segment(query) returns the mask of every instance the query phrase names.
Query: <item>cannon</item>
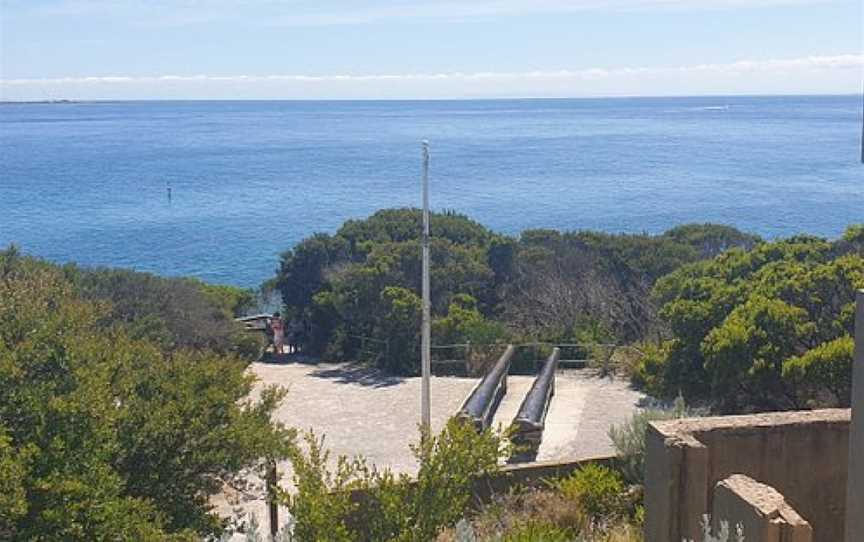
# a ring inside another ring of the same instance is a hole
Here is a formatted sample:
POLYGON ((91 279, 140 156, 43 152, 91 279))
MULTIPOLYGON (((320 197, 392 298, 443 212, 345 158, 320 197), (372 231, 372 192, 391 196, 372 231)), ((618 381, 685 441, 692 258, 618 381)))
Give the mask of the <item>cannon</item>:
POLYGON ((556 347, 545 362, 525 397, 511 426, 514 432, 511 438, 517 449, 511 461, 521 461, 532 460, 536 455, 542 440, 546 416, 555 388, 555 375, 560 357, 560 349, 556 347))
POLYGON ((474 388, 465 401, 456 416, 472 424, 479 432, 490 426, 499 403, 506 392, 507 376, 515 349, 513 345, 509 345, 505 351, 492 368, 480 381, 474 388))

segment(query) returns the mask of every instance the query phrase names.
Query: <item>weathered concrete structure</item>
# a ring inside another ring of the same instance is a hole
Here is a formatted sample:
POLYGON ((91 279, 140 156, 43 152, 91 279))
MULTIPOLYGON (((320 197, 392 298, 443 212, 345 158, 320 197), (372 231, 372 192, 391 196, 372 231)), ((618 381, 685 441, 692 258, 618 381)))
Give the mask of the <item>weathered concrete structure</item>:
POLYGON ((852 409, 834 409, 680 420, 651 423, 646 437, 647 459, 645 496, 646 504, 646 542, 665 542, 698 537, 700 516, 713 511, 716 519, 744 522, 746 539, 764 541, 864 542, 864 290, 857 294, 855 351, 853 365, 852 409))
POLYGON ((714 532, 718 532, 718 527, 723 518, 734 518, 735 525, 729 525, 733 534, 737 525, 743 527, 747 542, 811 542, 813 534, 811 525, 802 518, 777 490, 767 485, 760 483, 745 475, 735 474, 718 483, 714 491, 712 514, 714 525, 714 532))
POLYGON ((698 539, 701 516, 713 510, 715 485, 734 474, 743 474, 772 487, 782 494, 788 504, 813 527, 813 542, 834 542, 842 540, 846 506, 846 481, 849 450, 849 427, 850 411, 846 409, 823 410, 677 420, 651 423, 647 434, 646 511, 646 541, 651 542, 679 541, 683 538, 698 539))
POLYGON ((853 368, 852 417, 850 432, 849 469, 847 487, 847 506, 849 511, 846 515, 846 542, 859 542, 864 540, 864 291, 859 291, 857 298, 855 360, 853 368))

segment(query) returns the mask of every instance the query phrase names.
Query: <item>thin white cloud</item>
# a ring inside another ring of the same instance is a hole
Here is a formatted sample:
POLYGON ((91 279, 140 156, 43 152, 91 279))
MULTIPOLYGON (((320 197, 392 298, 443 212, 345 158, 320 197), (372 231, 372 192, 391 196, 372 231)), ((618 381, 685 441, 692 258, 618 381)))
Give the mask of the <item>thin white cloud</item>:
POLYGON ((326 2, 307 0, 57 0, 37 3, 21 0, 0 0, 9 14, 21 13, 39 16, 102 16, 140 19, 142 24, 164 24, 181 25, 206 23, 218 20, 251 21, 261 25, 292 26, 316 26, 359 25, 398 20, 463 20, 485 17, 575 13, 588 10, 606 10, 619 11, 661 9, 687 10, 759 8, 782 5, 824 4, 839 0, 461 0, 397 0, 345 1, 333 0, 326 2))
POLYGON ((340 82, 449 80, 456 81, 525 79, 561 79, 592 80, 622 76, 657 74, 709 73, 730 75, 763 72, 814 70, 852 69, 864 67, 864 54, 845 54, 830 56, 824 55, 790 59, 746 60, 723 64, 706 64, 672 67, 638 68, 629 67, 612 69, 594 68, 579 70, 567 70, 512 72, 463 72, 384 74, 280 75, 202 75, 116 76, 101 76, 44 78, 0 79, 0 85, 11 86, 39 84, 144 83, 175 82, 226 82, 249 83, 272 81, 301 82, 340 82))
POLYGON ((265 24, 279 26, 325 26, 371 24, 393 20, 447 20, 454 21, 505 16, 542 15, 560 15, 599 10, 614 11, 657 10, 704 10, 747 9, 791 5, 825 4, 834 0, 514 0, 470 1, 466 0, 461 2, 440 1, 395 4, 386 2, 381 5, 359 8, 355 7, 332 11, 316 10, 306 13, 285 13, 268 20, 265 24))
POLYGON ((678 94, 856 92, 864 61, 863 54, 819 55, 788 59, 742 60, 738 62, 662 67, 593 68, 512 72, 466 72, 378 74, 169 75, 147 76, 110 75, 106 76, 14 79, 0 80, 0 94, 8 99, 46 99, 46 94, 51 97, 71 97, 81 99, 170 98, 393 98, 489 96, 671 95, 678 94))

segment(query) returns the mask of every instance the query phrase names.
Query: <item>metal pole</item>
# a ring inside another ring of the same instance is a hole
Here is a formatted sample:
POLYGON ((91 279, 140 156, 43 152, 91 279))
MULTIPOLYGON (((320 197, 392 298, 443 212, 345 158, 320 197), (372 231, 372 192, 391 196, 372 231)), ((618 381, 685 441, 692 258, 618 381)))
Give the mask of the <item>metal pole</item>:
POLYGON ((857 292, 857 301, 855 327, 855 348, 853 356, 851 407, 851 417, 849 435, 849 456, 847 474, 846 525, 846 542, 861 541, 864 536, 864 517, 861 513, 864 509, 864 290, 857 292))
POLYGON ((422 159, 423 163, 422 174, 423 231, 422 236, 422 315, 421 348, 422 387, 421 398, 421 426, 426 435, 431 434, 430 380, 431 372, 431 313, 430 290, 430 244, 429 185, 428 175, 430 155, 428 141, 424 140, 422 144, 422 159))

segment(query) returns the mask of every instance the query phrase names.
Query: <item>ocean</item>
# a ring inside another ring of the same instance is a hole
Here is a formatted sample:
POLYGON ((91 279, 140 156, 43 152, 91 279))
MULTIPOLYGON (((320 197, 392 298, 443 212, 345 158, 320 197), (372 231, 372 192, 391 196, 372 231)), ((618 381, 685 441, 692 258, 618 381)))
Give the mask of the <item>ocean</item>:
POLYGON ((684 222, 723 222, 770 238, 805 233, 837 238, 849 223, 864 222, 864 165, 860 164, 861 98, 856 96, 808 96, 804 97, 723 97, 542 100, 394 101, 255 101, 113 102, 0 105, 0 245, 16 244, 28 253, 59 262, 125 267, 168 275, 189 275, 213 282, 254 287, 274 274, 280 253, 314 232, 334 232, 345 219, 365 217, 382 208, 420 205, 420 140, 431 141, 431 199, 434 210, 457 210, 502 233, 514 234, 529 228, 658 233, 684 222))

